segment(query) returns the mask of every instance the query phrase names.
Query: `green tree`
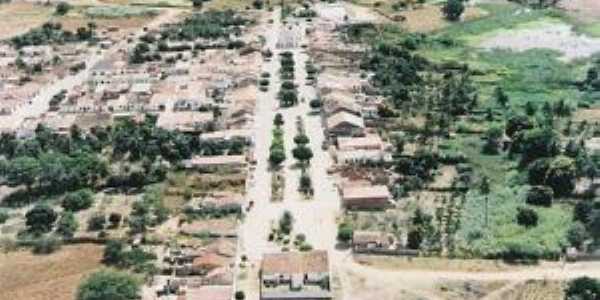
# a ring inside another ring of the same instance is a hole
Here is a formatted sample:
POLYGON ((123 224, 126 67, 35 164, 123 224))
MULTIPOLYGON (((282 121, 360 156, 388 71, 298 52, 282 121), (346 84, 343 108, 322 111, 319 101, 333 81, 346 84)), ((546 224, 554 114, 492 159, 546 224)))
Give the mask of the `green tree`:
POLYGON ((559 156, 554 159, 550 164, 545 180, 546 184, 552 188, 554 192, 557 196, 569 196, 575 187, 576 173, 575 163, 572 159, 565 156, 559 156))
POLYGON ((302 163, 307 163, 312 159, 313 155, 313 153, 311 149, 305 146, 299 146, 295 148, 292 151, 293 156, 302 163))
POLYGON ((69 193, 64 197, 62 202, 62 206, 65 210, 74 211, 78 211, 90 208, 93 203, 93 193, 88 189, 84 189, 69 193))
POLYGON ((204 0, 191 0, 192 2, 193 7, 196 8, 202 8, 204 0))
POLYGON ((28 190, 31 190, 31 186, 36 182, 37 175, 39 174, 40 166, 37 160, 31 157, 26 156, 24 157, 19 157, 11 160, 7 168, 6 178, 10 185, 14 185, 25 184, 28 190))
POLYGON ((118 266, 122 264, 124 260, 124 246, 123 242, 115 240, 109 240, 106 244, 104 250, 103 259, 103 263, 109 265, 118 266))
POLYGON ((56 228, 56 232, 65 238, 72 238, 79 227, 79 225, 73 213, 69 211, 62 212, 62 214, 57 224, 56 228))
POLYGON ((67 14, 70 9, 72 8, 70 4, 66 2, 59 2, 56 7, 55 12, 55 14, 61 16, 67 14))
POLYGON ((303 134, 299 134, 294 137, 294 143, 295 143, 299 145, 305 145, 309 143, 309 139, 307 135, 303 134))
POLYGON ((552 204, 554 193, 552 189, 548 187, 544 186, 532 186, 527 193, 526 202, 531 205, 550 207, 552 204))
POLYGON ((344 223, 340 223, 338 227, 337 240, 343 243, 347 243, 351 241, 352 240, 354 231, 352 226, 350 224, 344 223))
POLYGON ((501 87, 496 87, 495 91, 494 92, 494 97, 497 103, 502 107, 506 107, 509 101, 509 98, 501 87))
POLYGON ((579 248, 583 245, 583 242, 587 239, 588 235, 586 228, 584 224, 580 222, 574 222, 571 226, 567 232, 567 240, 569 241, 570 245, 574 247, 579 248))
POLYGON ((520 207, 517 212, 517 223, 522 226, 529 227, 533 227, 537 226, 538 222, 538 216, 536 212, 532 209, 528 208, 520 207))
POLYGON ((464 6, 463 0, 448 0, 444 6, 442 7, 442 11, 448 21, 459 21, 461 16, 463 13, 465 9, 465 4, 464 6))
POLYGON ((600 282, 599 280, 584 276, 574 279, 569 282, 565 291, 565 300, 596 300, 600 299, 600 282))
POLYGON ((496 124, 489 127, 485 135, 486 142, 483 149, 483 153, 493 154, 497 154, 500 143, 504 133, 504 129, 500 125, 496 124))
POLYGON ((284 125, 284 121, 283 117, 281 113, 277 113, 274 118, 274 125, 278 127, 282 127, 280 126, 284 125))
POLYGON ((40 203, 35 206, 25 214, 26 220, 26 225, 29 231, 36 233, 45 233, 51 231, 56 220, 58 216, 57 214, 51 207, 44 203, 40 203))
POLYGON ((279 229, 282 233, 286 235, 291 233, 293 226, 293 224, 294 220, 292 215, 291 212, 286 210, 283 214, 279 221, 279 229))
POLYGON ((587 225, 588 231, 593 239, 598 242, 600 241, 600 209, 596 209, 592 210, 589 216, 587 221, 587 225))
POLYGON ((269 156, 269 162, 270 162, 272 166, 276 167, 280 166, 280 165, 286 158, 285 152, 281 149, 272 149, 269 156))
POLYGON ((130 300, 139 299, 140 284, 137 280, 127 273, 115 271, 103 270, 93 274, 80 284, 77 291, 77 300, 130 300))

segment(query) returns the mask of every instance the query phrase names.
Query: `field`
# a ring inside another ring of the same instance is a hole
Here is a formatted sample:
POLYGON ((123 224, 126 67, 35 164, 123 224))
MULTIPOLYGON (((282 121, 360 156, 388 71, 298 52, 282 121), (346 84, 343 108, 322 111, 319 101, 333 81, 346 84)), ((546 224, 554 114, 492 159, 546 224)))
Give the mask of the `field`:
POLYGON ((41 25, 49 19, 53 11, 52 7, 23 2, 14 2, 0 5, 0 39, 5 39, 25 32, 30 29, 41 25))
POLYGON ((69 300, 74 298, 76 288, 83 277, 101 268, 102 247, 94 245, 78 245, 76 246, 65 246, 53 254, 45 256, 37 256, 28 251, 22 251, 0 254, 0 300, 45 300, 49 299, 60 300, 69 300))

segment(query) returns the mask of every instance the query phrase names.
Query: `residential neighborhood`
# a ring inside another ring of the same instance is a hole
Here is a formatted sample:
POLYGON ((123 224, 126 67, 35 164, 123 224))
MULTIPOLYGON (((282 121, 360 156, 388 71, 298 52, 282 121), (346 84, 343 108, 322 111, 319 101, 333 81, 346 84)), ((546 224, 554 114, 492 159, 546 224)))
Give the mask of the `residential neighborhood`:
POLYGON ((594 0, 485 0, 357 1, 123 0, 0 0, 0 135, 0 300, 314 300, 479 299, 486 300, 557 299, 600 299, 600 4, 594 0))

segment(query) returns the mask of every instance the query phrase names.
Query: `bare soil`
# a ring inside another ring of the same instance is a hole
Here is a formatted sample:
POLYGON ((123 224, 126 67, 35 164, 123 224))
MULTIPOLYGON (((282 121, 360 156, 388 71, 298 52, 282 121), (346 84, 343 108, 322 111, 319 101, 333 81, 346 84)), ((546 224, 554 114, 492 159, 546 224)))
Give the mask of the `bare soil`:
POLYGON ((61 250, 50 255, 42 256, 35 255, 27 251, 21 251, 4 254, 0 254, 0 300, 69 300, 75 298, 76 289, 82 278, 100 268, 103 248, 97 245, 75 245, 71 246, 63 246, 61 250))
POLYGON ((37 5, 32 3, 20 2, 14 2, 0 5, 0 39, 6 39, 25 32, 33 28, 41 25, 49 19, 53 8, 50 6, 37 5))

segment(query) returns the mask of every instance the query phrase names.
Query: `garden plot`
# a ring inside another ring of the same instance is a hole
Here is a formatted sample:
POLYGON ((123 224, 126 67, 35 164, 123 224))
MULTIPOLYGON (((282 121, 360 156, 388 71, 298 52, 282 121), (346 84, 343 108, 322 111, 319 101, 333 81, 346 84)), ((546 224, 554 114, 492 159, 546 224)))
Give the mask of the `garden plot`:
POLYGON ((478 46, 488 50, 495 49, 506 49, 520 52, 535 49, 544 48, 554 50, 561 53, 561 59, 567 61, 589 57, 594 54, 600 51, 600 38, 593 38, 583 35, 577 34, 570 25, 556 22, 540 22, 518 29, 497 31, 482 39, 478 46))

